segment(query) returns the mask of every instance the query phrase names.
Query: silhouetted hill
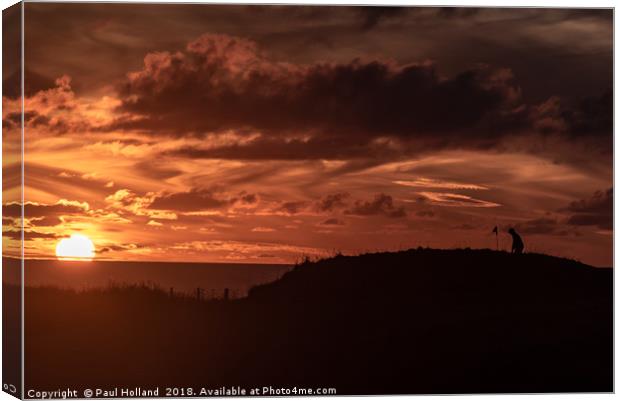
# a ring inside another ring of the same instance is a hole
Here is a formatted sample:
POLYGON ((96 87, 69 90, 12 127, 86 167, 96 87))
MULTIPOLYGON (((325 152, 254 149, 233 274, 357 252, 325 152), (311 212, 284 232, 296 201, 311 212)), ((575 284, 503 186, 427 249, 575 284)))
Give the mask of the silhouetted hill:
POLYGON ((345 295, 356 295, 355 302, 372 297, 376 299, 391 299, 403 296, 408 299, 434 294, 434 298, 447 291, 453 296, 459 294, 467 299, 474 298, 483 293, 497 298, 520 299, 524 292, 537 291, 531 295, 541 295, 545 287, 557 294, 564 291, 588 291, 588 284, 609 277, 612 270, 596 268, 571 260, 539 254, 514 255, 504 252, 465 249, 453 250, 440 250, 419 248, 406 251, 365 254, 357 256, 339 256, 314 262, 304 262, 275 282, 253 288, 250 292, 250 300, 286 299, 290 301, 323 302, 330 298, 354 299, 345 295), (579 284, 579 288, 572 288, 561 284, 579 284))
MULTIPOLYGON (((378 253, 351 257, 341 256, 299 266, 276 282, 255 288, 250 293, 248 302, 267 305, 272 314, 283 313, 268 323, 300 342, 302 338, 308 340, 300 349, 316 349, 305 358, 311 367, 322 366, 317 377, 346 377, 348 388, 371 392, 485 392, 610 391, 612 374, 612 270, 594 268, 574 261, 536 254, 514 255, 486 250, 443 250, 419 249, 395 253, 378 253), (333 356, 333 350, 338 350, 339 358, 333 356), (328 350, 329 357, 320 351, 328 350)), ((318 373, 304 372, 304 377, 318 373)))
POLYGON ((140 296, 138 292, 76 292, 29 289, 26 294, 26 382, 40 389, 69 385, 86 388, 108 384, 179 386, 230 385, 288 387, 334 387, 341 394, 612 391, 612 269, 594 268, 574 261, 536 254, 515 255, 485 250, 440 250, 420 249, 401 252, 343 256, 301 264, 274 283, 253 288, 246 299, 227 302, 200 302, 166 297, 165 293, 140 296))

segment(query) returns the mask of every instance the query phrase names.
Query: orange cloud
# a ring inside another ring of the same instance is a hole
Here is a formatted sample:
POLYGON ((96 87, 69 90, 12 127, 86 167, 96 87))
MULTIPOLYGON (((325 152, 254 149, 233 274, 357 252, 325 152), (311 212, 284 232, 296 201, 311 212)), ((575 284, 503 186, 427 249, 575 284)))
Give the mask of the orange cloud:
POLYGON ((502 206, 497 203, 474 198, 470 196, 460 194, 450 193, 426 192, 419 192, 419 194, 429 201, 432 204, 440 206, 457 207, 480 207, 482 208, 497 207, 502 206))

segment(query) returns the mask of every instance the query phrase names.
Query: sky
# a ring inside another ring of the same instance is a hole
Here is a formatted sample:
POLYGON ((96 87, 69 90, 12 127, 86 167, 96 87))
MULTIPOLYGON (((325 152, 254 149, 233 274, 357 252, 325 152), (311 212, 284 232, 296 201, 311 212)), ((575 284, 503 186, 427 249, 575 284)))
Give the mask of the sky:
MULTIPOLYGON (((75 232, 92 238, 99 259, 263 263, 292 263, 301 258, 422 247, 496 248, 493 226, 499 226, 499 247, 510 248, 509 227, 522 235, 527 250, 571 258, 598 266, 612 265, 612 140, 612 10, 438 8, 25 3, 25 255, 32 258, 53 258, 57 242, 75 232)), ((19 150, 19 74, 4 68, 3 121, 5 154, 19 150)), ((19 180, 5 180, 4 233, 5 255, 18 251, 19 223, 19 180)), ((4 156, 5 178, 19 171, 19 160, 4 156)))

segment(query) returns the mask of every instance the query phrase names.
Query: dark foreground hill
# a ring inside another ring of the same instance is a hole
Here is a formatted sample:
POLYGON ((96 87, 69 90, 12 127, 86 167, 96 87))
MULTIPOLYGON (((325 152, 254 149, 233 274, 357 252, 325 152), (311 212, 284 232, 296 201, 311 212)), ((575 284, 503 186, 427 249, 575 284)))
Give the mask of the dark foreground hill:
POLYGON ((201 302, 168 296, 164 293, 137 287, 80 293, 50 289, 26 289, 26 388, 48 389, 128 386, 257 387, 332 387, 340 394, 530 392, 612 392, 612 269, 593 268, 573 261, 541 255, 511 255, 501 252, 466 250, 445 251, 421 249, 394 253, 371 254, 353 257, 339 256, 317 262, 301 264, 278 281, 252 289, 246 300, 201 302))

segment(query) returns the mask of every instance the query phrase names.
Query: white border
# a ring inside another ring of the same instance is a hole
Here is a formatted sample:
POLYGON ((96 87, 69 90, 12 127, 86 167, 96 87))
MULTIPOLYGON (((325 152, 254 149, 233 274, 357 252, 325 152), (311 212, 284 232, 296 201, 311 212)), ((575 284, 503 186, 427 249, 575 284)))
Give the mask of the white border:
MULTIPOLYGON (((448 1, 437 0, 427 1, 404 0, 374 1, 334 0, 315 0, 309 1, 289 0, 285 1, 279 0, 262 1, 250 0, 235 2, 235 4, 292 4, 315 5, 392 5, 415 6, 461 6, 494 7, 543 7, 566 8, 615 8, 616 1, 594 0, 585 1, 565 0, 555 0, 535 1, 529 0, 517 1, 504 1, 500 2, 491 0, 465 1, 454 0, 448 1)), ((492 401, 504 399, 519 400, 528 400, 539 399, 550 400, 585 399, 590 400, 607 399, 613 396, 609 394, 578 394, 527 395, 474 395, 450 396, 451 400, 471 399, 473 397, 482 397, 486 400, 492 401)), ((231 4, 231 1, 220 0, 198 1, 149 0, 151 1, 128 1, 132 3, 176 3, 231 4)), ((614 29, 614 138, 615 140, 615 122, 618 115, 616 107, 617 86, 615 80, 617 66, 615 62, 615 43, 618 43, 618 32, 614 29)), ((406 399, 423 399, 434 400, 447 397, 445 396, 379 396, 373 398, 384 400, 391 399, 395 397, 406 399)), ((614 227, 618 227, 619 218, 615 212, 619 203, 618 198, 614 195, 614 227)), ((0 4, 3 10, 17 2, 12 0, 0 0, 0 4)), ((614 233, 614 266, 616 266, 616 257, 619 244, 618 239, 614 233)), ((23 73, 24 39, 22 29, 22 94, 24 90, 23 73)), ((0 392, 0 401, 7 401, 16 399, 3 392, 0 392)), ((619 154, 620 145, 614 140, 614 171, 615 173, 615 156, 619 154)), ((617 318, 618 310, 614 307, 614 329, 617 337, 617 318)), ((344 400, 366 398, 345 396, 337 399, 344 400)), ((614 273, 614 288, 617 288, 618 276, 614 273)), ((614 384, 618 382, 617 370, 614 370, 614 384)), ((126 3, 126 1, 110 0, 107 3, 126 3)), ((618 351, 614 346, 614 359, 618 360, 618 351)), ((45 0, 31 0, 28 2, 54 2, 45 0)), ((618 185, 617 177, 614 173, 614 188, 618 185)), ((69 1, 64 2, 80 2, 85 3, 97 1, 69 1)), ((22 370, 22 392, 23 394, 24 379, 22 370)), ((23 159, 23 130, 22 132, 22 161, 23 159)), ((616 23, 616 15, 614 11, 614 27, 616 23)), ((22 187, 23 189, 23 163, 22 165, 22 187)), ((22 264, 22 287, 23 283, 23 262, 22 264)), ((23 291, 22 293, 22 315, 23 311, 23 291)), ((265 399, 271 400, 279 399, 270 397, 265 399)), ((175 400, 182 400, 182 398, 171 398, 175 400)), ((22 11, 22 28, 24 15, 22 11)), ((22 189, 22 204, 24 194, 22 189)), ((0 285, 0 300, 2 294, 0 285)), ((309 397, 293 397, 297 398, 311 398, 309 397)), ((23 112, 22 114, 22 128, 23 126, 23 112)), ((23 359, 23 345, 22 347, 22 361, 23 359)), ((0 151, 0 162, 2 156, 0 151)))

